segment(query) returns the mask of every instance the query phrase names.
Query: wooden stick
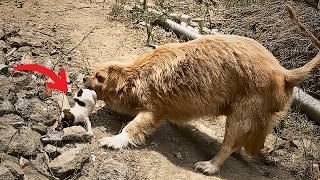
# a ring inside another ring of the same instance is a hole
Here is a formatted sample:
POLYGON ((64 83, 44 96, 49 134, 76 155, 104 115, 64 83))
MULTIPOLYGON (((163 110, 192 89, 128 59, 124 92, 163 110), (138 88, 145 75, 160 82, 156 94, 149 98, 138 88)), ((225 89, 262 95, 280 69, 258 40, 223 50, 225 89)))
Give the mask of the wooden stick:
POLYGON ((285 5, 289 16, 293 23, 294 24, 298 26, 303 32, 307 34, 313 43, 320 49, 320 42, 315 35, 306 28, 301 22, 294 12, 293 9, 289 3, 288 0, 285 0, 285 5))

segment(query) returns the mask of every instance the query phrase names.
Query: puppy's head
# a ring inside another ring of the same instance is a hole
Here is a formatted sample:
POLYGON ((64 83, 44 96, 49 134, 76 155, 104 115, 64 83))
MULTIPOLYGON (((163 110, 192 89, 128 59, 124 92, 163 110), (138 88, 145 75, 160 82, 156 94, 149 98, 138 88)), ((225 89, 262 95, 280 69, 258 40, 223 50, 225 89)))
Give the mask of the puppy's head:
POLYGON ((74 97, 75 103, 76 103, 80 106, 85 107, 89 109, 89 111, 92 111, 97 101, 97 95, 95 91, 90 89, 81 89, 76 92, 74 97))
POLYGON ((63 129, 67 127, 69 127, 73 125, 75 120, 75 116, 71 113, 69 109, 66 109, 61 113, 60 120, 58 123, 58 126, 56 128, 57 131, 61 131, 63 129))

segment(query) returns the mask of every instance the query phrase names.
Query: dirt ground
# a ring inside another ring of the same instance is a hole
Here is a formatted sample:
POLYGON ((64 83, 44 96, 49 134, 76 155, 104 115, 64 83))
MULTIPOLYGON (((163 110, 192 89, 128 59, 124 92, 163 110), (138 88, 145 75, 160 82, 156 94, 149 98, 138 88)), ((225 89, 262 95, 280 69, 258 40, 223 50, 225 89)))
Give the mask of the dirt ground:
MULTIPOLYGON (((203 175, 194 171, 193 166, 196 162, 210 159, 215 155, 222 142, 225 122, 224 116, 212 121, 201 119, 179 128, 167 123, 162 126, 154 135, 148 138, 146 145, 136 148, 114 151, 98 147, 97 140, 105 136, 117 134, 130 118, 110 111, 104 106, 103 102, 99 102, 91 118, 94 129, 94 136, 90 142, 78 142, 65 145, 68 149, 76 144, 88 144, 90 159, 78 170, 61 179, 232 179, 315 179, 313 165, 320 165, 320 128, 303 115, 292 110, 288 118, 276 125, 274 132, 268 139, 266 146, 272 149, 271 158, 276 161, 276 165, 268 166, 244 156, 233 156, 227 160, 220 173, 211 177, 203 175)), ((146 30, 138 21, 121 17, 115 18, 110 15, 114 7, 115 1, 109 1, 69 0, 59 0, 55 1, 45 0, 33 0, 7 1, 0 1, 0 26, 6 35, 0 38, 0 50, 7 55, 14 47, 16 50, 7 57, 6 65, 13 66, 23 60, 29 62, 27 56, 35 62, 54 68, 56 72, 63 66, 67 71, 72 91, 76 90, 79 77, 103 63, 111 60, 120 61, 127 61, 144 52, 153 50, 146 46, 146 30), (31 45, 24 45, 27 41, 31 45)), ((23 87, 26 80, 20 77, 9 77, 10 81, 5 80, 5 76, 1 75, 1 92, 9 92, 8 98, 2 94, 0 103, 9 102, 15 105, 13 110, 6 110, 2 104, 0 127, 0 138, 14 136, 13 130, 7 135, 5 129, 19 129, 16 124, 12 125, 13 119, 8 117, 15 114, 22 118, 23 123, 22 127, 30 127, 34 132, 25 131, 33 135, 32 138, 38 139, 43 132, 33 126, 38 119, 33 116, 34 112, 29 113, 27 108, 19 106, 21 93, 25 100, 31 99, 33 104, 46 104, 50 112, 54 117, 38 120, 49 129, 54 124, 50 120, 56 118, 59 113, 52 97, 43 97, 42 90, 43 85, 33 84, 23 87), (21 87, 20 91, 11 96, 9 87, 11 83, 15 87, 21 87)), ((236 33, 251 32, 241 20, 246 21, 251 12, 238 8, 225 10, 215 11, 224 21, 212 20, 210 25, 219 24, 218 29, 226 33, 236 30, 241 31, 236 33)), ((39 146, 33 151, 22 151, 18 148, 9 151, 5 148, 0 151, 10 155, 0 156, 0 175, 9 167, 4 160, 20 158, 21 167, 21 156, 35 163, 43 153, 43 144, 36 142, 39 146)), ((167 32, 159 27, 154 27, 154 43, 180 42, 172 32, 167 32)), ((27 168, 23 169, 25 179, 54 179, 54 174, 45 166, 42 170, 44 174, 37 171, 32 171, 27 168)), ((191 1, 174 1, 177 10, 198 17, 199 13, 189 8, 191 1)), ((306 60, 316 53, 316 49, 311 44, 306 53, 300 56, 306 60)), ((275 51, 276 56, 283 57, 280 50, 288 41, 282 41, 275 51)), ((266 18, 258 18, 252 19, 259 24, 268 20, 267 15, 259 13, 266 18)), ((21 178, 18 170, 10 171, 16 180, 21 178)), ((319 34, 319 22, 310 26, 319 34)), ((319 76, 315 76, 310 83, 319 82, 319 76)), ((302 5, 308 8, 304 13, 309 12, 309 5, 302 5)), ((258 39, 257 33, 249 34, 258 39)), ((293 67, 283 61, 284 66, 293 67)), ((46 107, 39 106, 37 112, 46 107)), ((201 4, 194 7, 204 8, 201 4)), ((267 11, 258 9, 253 12, 267 11)), ((70 92, 67 97, 72 101, 70 92)), ((279 10, 272 9, 269 13, 279 10)), ((280 27, 284 23, 278 22, 280 27)), ((24 143, 22 138, 19 143, 24 143)), ((286 24, 285 28, 291 25, 286 24)), ((316 91, 315 96, 320 92, 316 91)))

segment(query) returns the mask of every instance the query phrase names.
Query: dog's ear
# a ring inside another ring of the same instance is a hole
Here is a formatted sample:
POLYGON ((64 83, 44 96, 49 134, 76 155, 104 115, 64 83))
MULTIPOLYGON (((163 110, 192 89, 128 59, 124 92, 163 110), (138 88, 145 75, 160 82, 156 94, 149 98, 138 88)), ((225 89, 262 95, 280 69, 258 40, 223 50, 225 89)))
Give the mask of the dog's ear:
POLYGON ((95 77, 99 83, 103 83, 105 81, 105 77, 99 72, 98 71, 95 75, 95 77))

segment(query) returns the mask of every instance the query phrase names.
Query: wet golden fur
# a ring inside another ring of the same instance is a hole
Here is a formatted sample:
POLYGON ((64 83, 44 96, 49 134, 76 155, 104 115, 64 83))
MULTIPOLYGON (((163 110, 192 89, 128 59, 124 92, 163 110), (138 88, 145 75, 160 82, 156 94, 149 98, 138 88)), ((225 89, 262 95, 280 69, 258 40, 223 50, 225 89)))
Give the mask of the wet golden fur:
POLYGON ((164 45, 139 57, 128 64, 110 63, 98 69, 94 75, 87 79, 86 85, 95 89, 99 99, 104 100, 108 106, 117 111, 137 115, 123 130, 130 136, 133 145, 144 142, 144 137, 156 129, 163 120, 169 120, 175 123, 179 123, 205 116, 215 117, 219 115, 227 115, 225 136, 223 144, 218 154, 211 161, 198 163, 196 167, 201 171, 211 174, 216 172, 227 158, 234 152, 243 147, 250 154, 254 156, 261 156, 260 150, 263 146, 266 136, 270 131, 274 122, 284 116, 290 103, 293 87, 309 75, 319 66, 320 54, 304 67, 293 70, 288 70, 282 67, 274 56, 265 48, 253 39, 232 35, 218 35, 214 36, 205 36, 196 40, 183 43, 176 43, 164 45))

